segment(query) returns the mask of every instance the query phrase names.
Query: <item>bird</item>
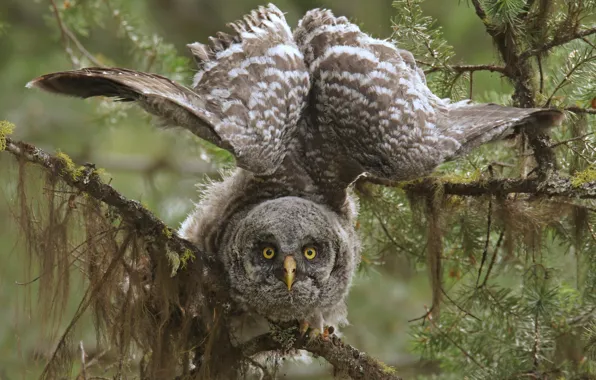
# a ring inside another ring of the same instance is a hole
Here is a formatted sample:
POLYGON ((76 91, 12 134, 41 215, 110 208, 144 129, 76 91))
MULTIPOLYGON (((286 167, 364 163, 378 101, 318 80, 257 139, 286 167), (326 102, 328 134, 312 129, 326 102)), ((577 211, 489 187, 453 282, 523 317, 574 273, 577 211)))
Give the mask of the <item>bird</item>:
POLYGON ((231 300, 242 315, 278 322, 298 321, 302 325, 322 332, 327 326, 340 327, 348 323, 346 299, 360 259, 361 241, 355 227, 358 215, 358 201, 351 188, 361 176, 397 181, 410 180, 428 175, 440 164, 457 158, 485 143, 511 136, 524 128, 548 128, 560 122, 563 113, 553 109, 525 109, 467 101, 453 102, 438 97, 427 87, 425 75, 410 52, 399 48, 395 41, 372 38, 345 17, 336 17, 329 9, 310 9, 292 31, 279 8, 271 4, 256 9, 230 25, 230 33, 219 32, 205 44, 196 42, 188 45, 198 69, 191 86, 176 83, 163 76, 121 68, 93 67, 42 75, 26 85, 54 93, 84 98, 103 96, 134 102, 170 125, 179 126, 233 154, 237 166, 231 174, 207 187, 201 200, 180 227, 179 233, 225 269, 231 300))

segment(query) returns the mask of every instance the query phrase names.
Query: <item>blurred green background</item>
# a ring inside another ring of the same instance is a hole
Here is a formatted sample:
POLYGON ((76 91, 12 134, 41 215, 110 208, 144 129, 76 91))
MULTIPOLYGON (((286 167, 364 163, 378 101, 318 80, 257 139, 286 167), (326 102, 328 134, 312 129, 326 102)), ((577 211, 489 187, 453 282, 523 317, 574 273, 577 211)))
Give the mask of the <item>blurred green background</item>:
MULTIPOLYGON (((211 160, 208 153, 189 132, 154 129, 148 117, 133 108, 95 99, 86 101, 57 97, 24 88, 28 81, 41 74, 74 68, 63 46, 50 1, 2 0, 0 8, 0 118, 13 122, 17 127, 12 137, 30 142, 51 152, 61 150, 69 155, 79 164, 89 161, 106 170, 113 186, 128 197, 141 201, 170 225, 177 226, 191 209, 197 198, 195 184, 220 168, 220 160, 211 160)), ((130 35, 123 35, 122 20, 103 20, 94 25, 69 25, 77 34, 84 47, 103 64, 167 73, 168 67, 186 68, 169 76, 190 83, 193 71, 192 62, 152 62, 149 50, 139 50, 134 38, 146 38, 152 49, 167 48, 166 43, 171 43, 180 56, 189 57, 184 44, 203 40, 261 3, 251 0, 158 0, 117 2, 60 0, 55 4, 64 14, 65 22, 77 22, 77 9, 110 6, 132 15, 130 35)), ((398 368, 404 377, 434 367, 421 363, 409 350, 408 321, 424 314, 432 301, 426 271, 398 257, 389 265, 377 266, 359 275, 352 290, 349 302, 351 326, 344 330, 348 341, 361 349, 398 368)), ((0 157, 0 345, 0 379, 35 379, 55 344, 49 333, 53 329, 43 325, 35 311, 36 285, 17 285, 32 279, 37 273, 26 260, 18 241, 11 203, 15 197, 17 164, 11 156, 3 153, 0 157)), ((435 18, 456 51, 456 60, 470 64, 495 62, 495 54, 482 25, 465 0, 427 0, 424 5, 426 13, 435 18)), ((391 19, 395 12, 390 0, 287 0, 275 2, 285 12, 289 25, 295 25, 306 10, 316 7, 327 7, 356 21, 363 30, 377 37, 388 38, 392 35, 391 19)), ((475 97, 481 99, 486 91, 507 92, 509 88, 497 74, 479 73, 475 77, 475 97)), ((320 364, 291 370, 291 378, 322 376, 325 370, 320 364)), ((87 320, 79 332, 89 355, 94 356, 94 333, 87 320)), ((63 322, 67 321, 83 291, 73 291, 73 303, 65 312, 63 322)))

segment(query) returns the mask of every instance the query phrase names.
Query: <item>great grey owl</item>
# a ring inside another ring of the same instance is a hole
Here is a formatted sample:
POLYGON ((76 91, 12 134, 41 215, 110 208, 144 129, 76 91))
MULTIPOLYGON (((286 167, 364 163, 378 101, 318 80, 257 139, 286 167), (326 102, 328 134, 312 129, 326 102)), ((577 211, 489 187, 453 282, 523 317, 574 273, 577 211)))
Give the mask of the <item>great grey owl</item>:
POLYGON ((369 37, 344 17, 335 17, 330 10, 315 9, 308 12, 292 32, 280 10, 272 4, 254 11, 240 21, 230 24, 233 34, 218 33, 207 45, 196 43, 188 45, 199 68, 191 88, 175 83, 162 76, 124 69, 97 67, 43 75, 27 85, 52 92, 85 98, 100 95, 136 102, 147 111, 233 153, 238 167, 234 173, 221 182, 211 185, 203 199, 181 227, 180 234, 195 243, 204 253, 222 262, 228 273, 232 300, 247 314, 261 316, 273 321, 301 321, 317 328, 346 323, 345 299, 359 259, 359 241, 354 228, 358 205, 348 189, 362 175, 394 180, 409 180, 429 174, 437 165, 455 158, 484 143, 504 137, 527 125, 551 126, 560 119, 561 113, 553 110, 511 108, 493 104, 451 103, 436 96, 427 87, 424 75, 409 52, 398 48, 392 42, 369 37))

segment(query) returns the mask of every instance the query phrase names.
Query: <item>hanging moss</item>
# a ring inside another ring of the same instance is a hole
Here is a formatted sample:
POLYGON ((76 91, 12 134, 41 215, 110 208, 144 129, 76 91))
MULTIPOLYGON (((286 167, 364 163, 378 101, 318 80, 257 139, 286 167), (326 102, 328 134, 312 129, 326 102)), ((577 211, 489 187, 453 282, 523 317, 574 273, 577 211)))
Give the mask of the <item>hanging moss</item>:
POLYGON ((14 124, 4 120, 3 120, 1 121, 0 122, 0 151, 2 151, 6 149, 6 137, 12 133, 15 127, 15 125, 14 124))

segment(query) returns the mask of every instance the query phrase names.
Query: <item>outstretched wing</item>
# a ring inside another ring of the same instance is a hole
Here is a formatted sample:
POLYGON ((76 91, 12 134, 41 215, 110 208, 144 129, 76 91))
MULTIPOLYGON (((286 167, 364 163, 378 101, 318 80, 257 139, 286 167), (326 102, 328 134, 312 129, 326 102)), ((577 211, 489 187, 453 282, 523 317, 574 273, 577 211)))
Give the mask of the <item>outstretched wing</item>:
POLYGON ((29 86, 38 87, 51 92, 86 98, 101 95, 139 103, 147 111, 179 126, 185 127, 195 134, 231 152, 236 158, 238 166, 258 174, 272 174, 282 162, 296 134, 296 126, 309 89, 309 77, 302 55, 293 41, 292 34, 282 13, 273 4, 254 11, 239 21, 230 25, 234 34, 219 33, 206 45, 195 43, 189 46, 199 67, 192 90, 161 76, 122 69, 92 68, 44 75, 30 82, 29 86))
POLYGON ((558 113, 554 111, 519 109, 487 105, 466 105, 459 103, 451 105, 435 96, 426 85, 424 74, 418 69, 411 53, 397 48, 390 42, 372 38, 362 32, 344 17, 335 17, 330 11, 316 9, 305 14, 293 36, 305 58, 311 77, 311 92, 308 105, 308 120, 304 121, 305 146, 313 146, 315 151, 305 150, 315 158, 309 162, 313 177, 320 178, 329 197, 342 197, 346 187, 363 173, 386 179, 403 180, 426 175, 439 164, 467 151, 473 147, 505 135, 514 126, 538 119, 551 125, 558 113))

